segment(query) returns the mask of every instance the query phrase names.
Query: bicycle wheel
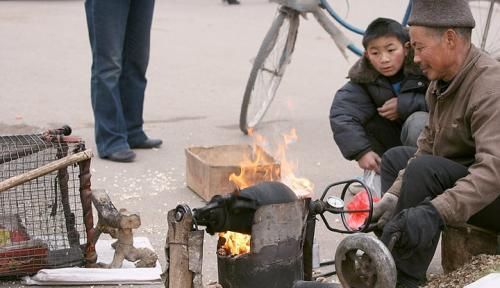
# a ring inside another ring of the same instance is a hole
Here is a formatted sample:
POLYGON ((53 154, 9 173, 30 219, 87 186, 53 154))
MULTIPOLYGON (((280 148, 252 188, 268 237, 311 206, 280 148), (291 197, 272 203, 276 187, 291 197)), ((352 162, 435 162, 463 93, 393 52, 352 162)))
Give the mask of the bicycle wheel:
POLYGON ((472 41, 475 45, 488 53, 493 57, 500 61, 500 0, 469 0, 469 5, 476 22, 476 26, 472 32, 472 41))
POLYGON ((284 7, 280 7, 278 15, 273 22, 262 43, 253 65, 246 87, 240 113, 240 128, 242 132, 246 134, 258 124, 268 109, 276 93, 277 89, 284 74, 286 66, 289 64, 296 40, 299 23, 299 16, 298 12, 292 9, 284 7))

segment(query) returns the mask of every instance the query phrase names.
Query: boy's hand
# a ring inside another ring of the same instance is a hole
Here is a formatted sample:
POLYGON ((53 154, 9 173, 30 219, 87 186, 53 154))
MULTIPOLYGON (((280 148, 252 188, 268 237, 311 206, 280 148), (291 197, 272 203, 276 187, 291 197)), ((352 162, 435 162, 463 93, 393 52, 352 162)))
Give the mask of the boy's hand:
POLYGON ((399 115, 397 109, 397 97, 393 97, 385 102, 384 105, 378 108, 377 109, 380 116, 389 120, 394 121, 398 119, 399 115))
POLYGON ((381 160, 380 156, 376 153, 372 151, 370 151, 363 155, 358 161, 358 163, 359 167, 365 170, 373 170, 377 172, 378 174, 380 171, 380 166, 381 160))

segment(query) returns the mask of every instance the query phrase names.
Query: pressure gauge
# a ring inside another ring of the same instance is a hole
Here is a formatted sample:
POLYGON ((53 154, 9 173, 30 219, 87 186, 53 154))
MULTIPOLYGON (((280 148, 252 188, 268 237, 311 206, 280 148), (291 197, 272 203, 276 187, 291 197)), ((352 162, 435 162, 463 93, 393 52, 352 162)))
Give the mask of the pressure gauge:
POLYGON ((329 198, 328 196, 327 203, 333 208, 340 209, 344 208, 344 201, 338 197, 330 196, 329 198))

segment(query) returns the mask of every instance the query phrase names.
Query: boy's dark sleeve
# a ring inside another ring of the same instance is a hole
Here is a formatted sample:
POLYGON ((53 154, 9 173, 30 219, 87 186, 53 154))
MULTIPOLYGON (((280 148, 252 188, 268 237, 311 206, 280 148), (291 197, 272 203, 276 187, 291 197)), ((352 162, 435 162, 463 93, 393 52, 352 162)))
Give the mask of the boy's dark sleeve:
POLYGON ((428 85, 427 79, 423 79, 419 80, 418 78, 408 82, 411 83, 403 86, 399 95, 398 96, 398 112, 400 117, 404 122, 413 112, 421 111, 428 112, 428 110, 425 99, 425 95, 428 85))
POLYGON ((376 108, 370 97, 362 86, 353 82, 349 82, 336 92, 330 111, 330 123, 334 139, 344 157, 349 160, 358 160, 362 155, 371 150, 371 144, 365 132, 364 127, 368 120, 374 116, 376 112, 376 108))

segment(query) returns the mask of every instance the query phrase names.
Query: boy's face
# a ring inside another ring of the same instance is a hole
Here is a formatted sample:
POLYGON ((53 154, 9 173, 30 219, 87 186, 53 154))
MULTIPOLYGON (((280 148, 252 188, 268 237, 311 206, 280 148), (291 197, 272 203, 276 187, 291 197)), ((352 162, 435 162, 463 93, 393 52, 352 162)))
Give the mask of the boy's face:
POLYGON ((369 42, 366 50, 365 55, 369 60, 372 65, 378 72, 387 77, 393 76, 398 73, 403 66, 408 50, 407 46, 405 46, 394 36, 383 36, 374 39, 369 42))

